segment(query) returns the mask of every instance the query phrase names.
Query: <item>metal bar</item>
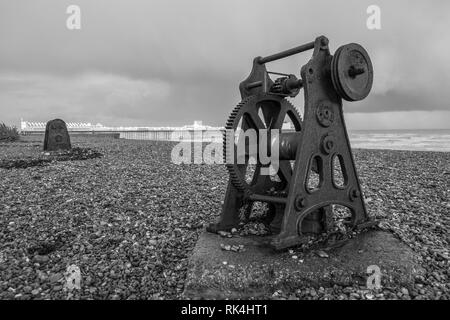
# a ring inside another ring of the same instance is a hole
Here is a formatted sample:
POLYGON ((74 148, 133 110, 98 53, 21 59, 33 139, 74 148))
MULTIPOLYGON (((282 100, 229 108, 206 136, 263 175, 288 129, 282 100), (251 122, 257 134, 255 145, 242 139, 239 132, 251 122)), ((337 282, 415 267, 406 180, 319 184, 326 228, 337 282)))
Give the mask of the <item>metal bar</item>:
POLYGON ((247 84, 246 88, 249 89, 255 88, 263 85, 263 81, 258 81, 254 82, 247 84))
POLYGON ((315 42, 313 40, 312 42, 284 51, 265 57, 259 59, 258 63, 260 64, 264 64, 273 61, 281 59, 289 56, 309 50, 313 49, 314 47, 315 42))
POLYGON ((249 196, 249 198, 250 200, 255 201, 267 202, 274 203, 286 204, 287 202, 287 198, 278 197, 263 195, 253 194, 249 196))

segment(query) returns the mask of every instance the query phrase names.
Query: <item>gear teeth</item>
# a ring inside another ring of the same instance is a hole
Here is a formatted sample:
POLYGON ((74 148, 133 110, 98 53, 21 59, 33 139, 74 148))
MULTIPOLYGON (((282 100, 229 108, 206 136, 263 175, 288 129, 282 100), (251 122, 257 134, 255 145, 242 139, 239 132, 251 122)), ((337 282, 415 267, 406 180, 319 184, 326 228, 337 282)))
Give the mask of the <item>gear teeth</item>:
MULTIPOLYGON (((242 182, 239 176, 237 175, 234 164, 227 164, 227 158, 228 150, 231 146, 231 142, 233 142, 232 146, 234 149, 234 141, 228 141, 228 137, 227 132, 224 132, 223 137, 223 156, 226 167, 229 173, 231 182, 238 190, 242 192, 247 193, 246 186, 242 182)), ((238 115, 241 108, 250 100, 254 97, 251 96, 244 99, 235 106, 230 115, 226 123, 225 128, 227 130, 235 130, 238 124, 236 121, 238 115)))

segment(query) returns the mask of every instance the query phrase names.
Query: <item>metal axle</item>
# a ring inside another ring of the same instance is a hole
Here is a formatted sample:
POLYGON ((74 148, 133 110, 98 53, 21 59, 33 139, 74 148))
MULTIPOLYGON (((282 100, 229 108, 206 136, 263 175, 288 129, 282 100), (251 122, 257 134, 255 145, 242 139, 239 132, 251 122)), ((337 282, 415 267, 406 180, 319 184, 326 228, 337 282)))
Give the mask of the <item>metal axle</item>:
POLYGON ((277 60, 300 53, 305 51, 314 49, 315 41, 314 41, 307 43, 287 50, 268 56, 259 58, 258 61, 259 64, 263 64, 277 60))

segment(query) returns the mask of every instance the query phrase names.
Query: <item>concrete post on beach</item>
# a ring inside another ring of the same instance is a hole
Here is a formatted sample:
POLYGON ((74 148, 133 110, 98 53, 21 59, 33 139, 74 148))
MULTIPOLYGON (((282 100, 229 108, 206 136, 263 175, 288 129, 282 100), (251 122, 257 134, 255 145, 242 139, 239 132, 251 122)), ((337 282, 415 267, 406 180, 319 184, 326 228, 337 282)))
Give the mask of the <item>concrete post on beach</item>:
POLYGON ((44 143, 44 151, 71 150, 71 143, 70 138, 66 124, 63 120, 59 119, 55 119, 48 122, 46 126, 45 132, 44 143))

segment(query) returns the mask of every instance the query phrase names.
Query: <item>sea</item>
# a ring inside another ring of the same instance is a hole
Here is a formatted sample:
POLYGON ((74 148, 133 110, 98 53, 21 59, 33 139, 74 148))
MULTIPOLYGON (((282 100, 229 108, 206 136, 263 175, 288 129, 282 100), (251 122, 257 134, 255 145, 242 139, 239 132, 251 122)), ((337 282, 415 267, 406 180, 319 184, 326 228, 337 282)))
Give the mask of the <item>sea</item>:
MULTIPOLYGON (((434 130, 349 130, 349 137, 352 148, 373 149, 408 150, 415 151, 427 151, 450 152, 450 129, 438 129, 434 130)), ((163 130, 160 132, 147 131, 131 132, 121 132, 120 137, 125 139, 144 140, 171 140, 171 130, 163 130)), ((222 131, 218 130, 208 131, 207 135, 217 143, 222 143, 222 131)), ((185 141, 192 140, 185 137, 185 141)), ((211 141, 207 139, 203 142, 211 141)))
POLYGON ((450 129, 436 129, 434 130, 359 130, 349 131, 349 137, 352 148, 379 149, 404 150, 421 151, 429 151, 450 152, 450 129))

